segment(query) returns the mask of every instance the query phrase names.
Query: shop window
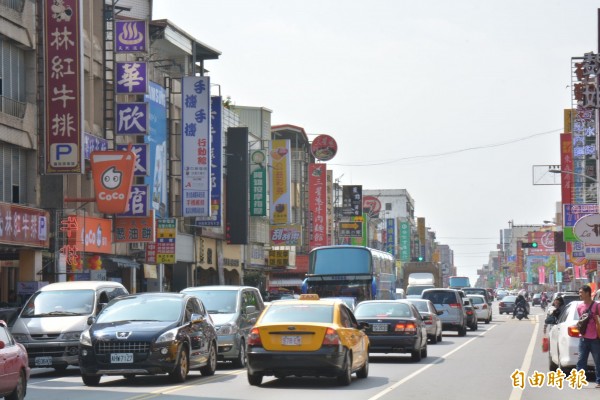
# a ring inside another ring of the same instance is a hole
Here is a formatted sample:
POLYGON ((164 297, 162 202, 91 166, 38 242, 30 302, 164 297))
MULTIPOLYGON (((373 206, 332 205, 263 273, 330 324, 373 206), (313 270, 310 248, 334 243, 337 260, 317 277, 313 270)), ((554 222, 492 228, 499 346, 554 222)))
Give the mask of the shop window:
POLYGON ((207 252, 206 256, 207 264, 209 264, 209 265, 213 263, 212 260, 212 249, 207 249, 207 252))

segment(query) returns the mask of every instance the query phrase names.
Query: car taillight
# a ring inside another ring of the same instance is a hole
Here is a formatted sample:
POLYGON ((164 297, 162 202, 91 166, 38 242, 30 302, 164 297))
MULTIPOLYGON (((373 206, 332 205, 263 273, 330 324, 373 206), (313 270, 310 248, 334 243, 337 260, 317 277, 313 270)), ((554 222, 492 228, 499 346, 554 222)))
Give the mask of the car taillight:
POLYGON ((568 335, 568 336, 573 337, 578 337, 580 336, 580 332, 577 328, 576 326, 570 326, 567 331, 568 335))
POLYGON ((426 315, 422 317, 422 318, 425 324, 430 325, 433 323, 433 319, 431 315, 426 315))
POLYGON ((416 332, 416 327, 415 323, 411 322, 400 322, 396 324, 395 329, 396 332, 403 332, 407 334, 415 334, 416 332))
POLYGON ((461 304, 459 303, 453 303, 448 305, 452 308, 461 308, 461 304))
POLYGON ((467 312, 467 315, 472 315, 473 313, 473 311, 471 310, 467 310, 466 314, 467 312))
POLYGON ((482 309, 487 309, 488 308, 487 304, 483 304, 482 309))
POLYGON ((250 332, 247 339, 247 345, 250 346, 261 346, 262 348, 262 344, 258 328, 253 328, 250 332))
POLYGON ((323 341, 322 345, 334 345, 336 346, 340 344, 340 339, 335 329, 331 328, 327 328, 323 341))

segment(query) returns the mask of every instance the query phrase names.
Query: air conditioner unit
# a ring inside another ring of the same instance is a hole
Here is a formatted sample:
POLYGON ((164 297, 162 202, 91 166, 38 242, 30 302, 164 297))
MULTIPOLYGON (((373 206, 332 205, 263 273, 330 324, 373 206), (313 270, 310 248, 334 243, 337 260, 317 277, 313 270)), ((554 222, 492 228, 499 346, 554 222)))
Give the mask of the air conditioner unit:
POLYGON ((140 243, 134 242, 136 243, 130 243, 129 246, 130 250, 134 251, 145 250, 145 243, 140 243))

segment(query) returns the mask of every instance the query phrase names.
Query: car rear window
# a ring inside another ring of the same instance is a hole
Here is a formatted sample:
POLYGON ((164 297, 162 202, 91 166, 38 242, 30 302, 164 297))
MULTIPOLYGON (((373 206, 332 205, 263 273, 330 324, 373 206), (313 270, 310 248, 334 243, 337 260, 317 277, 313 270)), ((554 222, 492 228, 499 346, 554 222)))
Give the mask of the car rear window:
POLYGON ((430 300, 434 304, 453 304, 457 303, 456 294, 452 292, 447 292, 431 292, 423 293, 422 298, 430 300))
POLYGON ((367 303, 358 306, 354 312, 356 318, 375 317, 411 317, 412 313, 409 305, 400 303, 367 303))
POLYGON ((321 323, 331 323, 333 320, 333 305, 329 304, 317 305, 319 304, 271 304, 261 319, 261 323, 276 323, 285 322, 302 323, 306 322, 321 323))
POLYGON ((416 307, 418 311, 423 312, 428 312, 429 310, 427 304, 427 302, 423 301, 417 301, 413 302, 411 301, 412 304, 416 307))

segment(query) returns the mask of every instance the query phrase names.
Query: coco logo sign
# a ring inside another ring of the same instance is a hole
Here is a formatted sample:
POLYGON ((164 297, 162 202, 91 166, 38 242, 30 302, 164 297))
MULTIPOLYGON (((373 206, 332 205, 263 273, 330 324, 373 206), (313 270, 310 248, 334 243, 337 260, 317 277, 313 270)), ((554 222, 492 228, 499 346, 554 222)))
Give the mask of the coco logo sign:
POLYGON ((133 180, 136 157, 131 146, 126 150, 93 151, 90 157, 95 190, 97 207, 100 212, 110 214, 117 214, 124 213, 127 207, 128 200, 133 180))

